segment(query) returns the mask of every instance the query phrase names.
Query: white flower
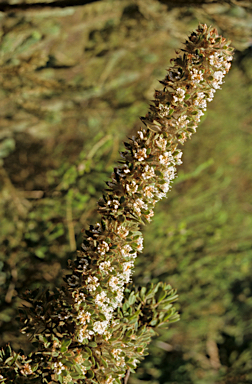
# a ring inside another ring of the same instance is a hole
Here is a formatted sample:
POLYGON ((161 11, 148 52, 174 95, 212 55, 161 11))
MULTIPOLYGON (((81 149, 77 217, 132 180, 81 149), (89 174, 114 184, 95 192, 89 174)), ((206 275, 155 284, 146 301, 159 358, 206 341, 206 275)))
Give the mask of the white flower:
POLYGON ((89 276, 87 280, 88 283, 87 288, 89 291, 93 291, 97 289, 95 288, 97 288, 99 284, 98 282, 98 278, 94 276, 89 276))
POLYGON ((103 255, 107 252, 109 251, 109 246, 107 242, 103 241, 98 245, 97 250, 101 255, 103 255))
POLYGON ((170 109, 167 105, 163 105, 161 102, 158 106, 160 113, 159 111, 159 115, 162 117, 165 117, 169 115, 169 111, 170 109))
POLYGON ((117 229, 117 233, 120 237, 124 238, 128 236, 129 232, 127 229, 120 225, 120 227, 119 225, 117 229))
POLYGON ((128 244, 126 244, 121 250, 121 255, 122 253, 123 257, 127 257, 129 256, 129 252, 132 251, 132 247, 128 244))
POLYGON ((81 303, 85 301, 85 294, 81 292, 79 293, 74 293, 73 291, 73 294, 74 300, 77 306, 81 304, 81 303))
MULTIPOLYGON (((30 364, 26 363, 25 363, 21 370, 21 373, 25 376, 33 374, 32 368, 31 368, 30 364)), ((1 375, 0 378, 1 380, 1 375)), ((65 367, 64 368, 65 370, 65 367)))
POLYGON ((54 365, 54 372, 59 375, 61 374, 62 370, 64 370, 67 368, 62 364, 64 363, 59 362, 55 362, 54 365))
POLYGON ((122 264, 123 270, 122 276, 126 283, 128 283, 130 281, 130 277, 132 273, 132 268, 134 265, 133 261, 128 261, 130 262, 126 262, 122 264))
POLYGON ((165 184, 160 185, 161 188, 165 194, 169 191, 169 183, 165 183, 165 184))
POLYGON ((111 320, 112 316, 113 316, 112 313, 114 309, 113 306, 111 307, 104 307, 102 308, 103 312, 103 313, 108 321, 111 320))
POLYGON ((176 91, 176 96, 173 96, 173 99, 175 102, 179 100, 182 101, 184 100, 185 94, 185 90, 181 89, 183 88, 178 88, 176 91))
POLYGON ((113 211, 117 211, 120 204, 118 200, 113 199, 112 202, 110 199, 107 203, 107 204, 112 210, 113 211))
POLYGON ((106 295, 106 294, 103 290, 101 293, 96 295, 95 300, 95 302, 98 306, 103 307, 105 303, 109 303, 110 300, 109 299, 106 295))
POLYGON ((228 72, 231 66, 231 63, 227 62, 223 62, 223 67, 225 68, 225 72, 228 72))
POLYGON ((217 89, 221 89, 219 83, 217 81, 213 81, 212 84, 213 88, 216 90, 217 89))
POLYGON ((143 179, 147 179, 152 178, 156 176, 155 173, 154 168, 149 166, 150 165, 146 165, 144 169, 144 173, 143 171, 142 176, 143 179))
POLYGON ((136 199, 135 203, 133 204, 134 208, 139 215, 141 214, 141 209, 143 209, 147 210, 148 208, 147 204, 145 203, 140 199, 136 199))
POLYGON ((173 157, 171 152, 169 151, 170 152, 165 152, 164 154, 159 156, 159 162, 164 165, 166 165, 171 162, 173 162, 173 157))
POLYGON ((223 76, 224 78, 224 73, 221 71, 218 71, 214 72, 213 76, 216 81, 221 84, 222 82, 223 76))
POLYGON ((99 265, 100 272, 101 270, 104 274, 108 274, 108 271, 111 271, 115 268, 111 267, 111 262, 109 261, 104 261, 106 262, 101 262, 99 265))
POLYGON ((135 180, 132 180, 130 183, 126 184, 126 190, 129 192, 133 193, 133 194, 137 192, 138 188, 138 185, 137 185, 135 180))
POLYGON ((147 158, 147 152, 146 148, 139 148, 134 155, 136 159, 138 159, 140 161, 144 161, 145 158, 147 158))
POLYGON ((91 338, 94 334, 95 333, 91 330, 87 330, 85 325, 85 327, 80 329, 78 337, 78 341, 81 343, 82 343, 84 339, 91 339, 91 338))
POLYGON ((154 215, 154 211, 152 210, 149 211, 151 212, 147 215, 145 215, 145 216, 149 223, 150 221, 151 223, 151 217, 155 216, 154 215))
POLYGON ((208 96, 206 100, 209 102, 213 100, 215 91, 215 89, 210 89, 208 92, 209 95, 208 96))
POLYGON ((93 327, 94 331, 98 333, 99 334, 103 334, 105 331, 108 325, 109 321, 99 321, 95 322, 93 327))
POLYGON ((195 120, 199 122, 202 115, 203 116, 204 115, 203 111, 199 110, 197 114, 196 116, 195 114, 195 120))
POLYGON ((198 83, 203 80, 203 75, 202 71, 195 68, 193 68, 190 72, 191 76, 191 80, 192 79, 194 83, 198 83))
POLYGON ((109 281, 109 286, 113 289, 111 290, 115 291, 119 288, 117 287, 121 287, 123 284, 123 283, 118 277, 114 276, 112 276, 109 281))
MULTIPOLYGON (((137 133, 138 133, 140 139, 143 140, 144 139, 144 135, 142 131, 138 131, 137 133)), ((144 131, 144 133, 145 133, 145 132, 144 131)))
POLYGON ((144 194, 148 199, 149 197, 149 199, 153 197, 153 194, 155 190, 155 187, 151 185, 149 185, 145 187, 144 190, 144 194))
POLYGON ((123 295, 123 291, 119 289, 119 290, 116 291, 117 294, 115 307, 122 302, 124 296, 123 295))
POLYGON ((200 92, 196 94, 196 99, 194 99, 193 104, 204 110, 206 110, 207 106, 207 104, 205 98, 205 94, 202 92, 200 92))
POLYGON ((115 359, 118 360, 120 359, 120 355, 122 352, 122 350, 120 349, 113 349, 111 352, 115 359))
POLYGON ((138 251, 142 251, 143 249, 143 239, 144 241, 143 237, 139 237, 137 240, 137 245, 138 243, 137 247, 138 251))
POLYGON ((187 119, 187 115, 182 115, 184 116, 179 117, 177 121, 177 126, 180 126, 178 127, 183 128, 188 124, 189 120, 187 119))
POLYGON ((214 66, 216 68, 221 68, 223 60, 223 57, 219 57, 219 53, 218 52, 214 52, 214 54, 209 56, 209 59, 210 65, 214 66))
POLYGON ((128 165, 125 164, 123 165, 122 166, 117 168, 117 173, 122 176, 126 176, 124 175, 130 173, 130 169, 129 169, 128 165))
POLYGON ((176 168, 174 166, 170 166, 164 171, 163 175, 164 174, 165 181, 166 179, 168 182, 174 179, 176 174, 176 168))
POLYGON ((79 319, 82 324, 86 324, 86 322, 90 322, 91 313, 87 312, 86 312, 83 310, 81 310, 78 315, 77 318, 78 319, 79 319))

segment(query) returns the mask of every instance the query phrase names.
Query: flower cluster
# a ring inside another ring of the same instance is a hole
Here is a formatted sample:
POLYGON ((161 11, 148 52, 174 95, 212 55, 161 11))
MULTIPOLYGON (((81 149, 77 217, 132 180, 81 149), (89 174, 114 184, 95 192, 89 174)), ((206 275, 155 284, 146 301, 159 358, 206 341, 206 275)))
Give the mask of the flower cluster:
MULTIPOLYGON (((180 56, 173 60, 174 65, 168 70, 168 74, 161 82, 165 88, 155 92, 155 99, 146 116, 141 118, 144 125, 125 145, 125 151, 121 152, 122 161, 114 170, 103 197, 99 202, 98 212, 101 216, 100 222, 91 226, 85 232, 82 248, 72 266, 72 273, 65 278, 66 286, 58 294, 55 308, 50 308, 50 316, 57 319, 57 333, 60 328, 62 335, 69 335, 74 346, 69 358, 73 355, 76 348, 82 349, 87 345, 99 346, 95 351, 97 359, 89 360, 90 348, 86 347, 85 358, 85 367, 79 368, 79 374, 86 378, 87 383, 96 382, 112 384, 118 377, 122 378, 126 370, 136 365, 136 359, 132 358, 131 363, 126 362, 127 343, 113 346, 112 341, 113 330, 118 328, 118 323, 114 319, 114 314, 122 305, 125 287, 130 282, 137 253, 143 251, 143 238, 138 225, 150 222, 157 202, 166 196, 176 175, 176 167, 181 164, 182 151, 178 148, 179 144, 183 144, 196 130, 198 124, 214 94, 223 82, 224 75, 229 71, 232 49, 227 41, 219 35, 216 30, 200 24, 198 29, 190 35, 180 56), (108 361, 114 358, 114 369, 118 369, 118 375, 104 373, 105 368, 109 369, 108 361), (92 364, 96 364, 96 374, 99 380, 95 381, 89 370, 92 364), (101 354, 108 356, 107 363, 101 354)), ((62 372, 67 370, 63 362, 55 357, 49 364, 57 379, 62 372)), ((33 327, 47 322, 47 317, 35 315, 31 322, 33 327)), ((74 378, 77 373, 64 372, 64 382, 78 383, 74 378)), ((31 374, 30 366, 26 366, 20 373, 27 375, 31 374)), ((131 336, 130 346, 135 337, 131 336)), ((81 356, 77 364, 82 362, 81 356)), ((29 324, 26 318, 25 325, 29 324)))
MULTIPOLYGON (((104 335, 110 325, 114 310, 121 305, 125 285, 130 281, 137 253, 143 249, 143 239, 138 229, 132 230, 132 223, 146 223, 150 221, 154 213, 153 209, 157 201, 165 197, 176 175, 176 166, 181 164, 182 151, 178 147, 179 143, 183 144, 196 130, 197 126, 207 107, 207 103, 212 100, 215 92, 223 82, 224 75, 229 71, 232 51, 225 39, 219 36, 216 30, 200 24, 196 32, 192 33, 186 44, 183 55, 173 60, 174 66, 168 70, 168 76, 161 82, 164 86, 163 91, 156 91, 154 103, 145 117, 141 119, 145 126, 125 145, 126 151, 121 153, 123 160, 122 164, 114 169, 111 182, 107 183, 109 187, 99 203, 98 211, 102 215, 101 222, 90 228, 84 242, 83 253, 78 263, 82 265, 81 258, 88 261, 90 272, 78 288, 86 291, 88 296, 94 298, 91 304, 84 303, 85 315, 81 307, 76 318, 84 327, 79 328, 79 340, 89 339, 91 335, 104 335), (90 313, 86 310, 92 306, 92 322, 88 323, 90 313)), ((113 353, 118 361, 120 354, 116 348, 113 353)), ((74 270, 72 276, 79 277, 80 271, 74 270)), ((73 289, 70 283, 68 289, 73 289)))

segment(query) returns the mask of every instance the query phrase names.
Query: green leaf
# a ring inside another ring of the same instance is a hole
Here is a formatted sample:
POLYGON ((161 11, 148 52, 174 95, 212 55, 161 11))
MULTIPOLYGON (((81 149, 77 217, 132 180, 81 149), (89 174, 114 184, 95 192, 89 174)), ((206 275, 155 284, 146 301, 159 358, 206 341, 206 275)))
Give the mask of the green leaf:
POLYGON ((102 357, 100 357, 102 363, 105 368, 109 367, 108 366, 108 364, 106 360, 102 357))
POLYGON ((72 342, 72 339, 63 339, 61 347, 61 352, 65 352, 68 348, 72 342))
POLYGON ((92 379, 94 376, 94 372, 92 370, 88 370, 86 374, 86 375, 88 379, 92 379))
POLYGON ((93 341, 92 341, 87 345, 90 347, 97 347, 97 343, 93 341))

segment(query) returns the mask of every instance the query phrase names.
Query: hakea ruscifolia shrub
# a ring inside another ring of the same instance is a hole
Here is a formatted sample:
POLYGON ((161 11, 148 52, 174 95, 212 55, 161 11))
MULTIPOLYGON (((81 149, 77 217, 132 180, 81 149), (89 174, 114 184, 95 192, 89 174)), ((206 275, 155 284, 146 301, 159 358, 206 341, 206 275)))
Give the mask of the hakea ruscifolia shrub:
POLYGON ((134 371, 139 361, 146 353, 146 348, 157 326, 179 320, 172 303, 176 300, 176 292, 168 285, 160 284, 136 290, 129 288, 135 258, 143 248, 143 238, 139 229, 140 225, 150 222, 155 204, 166 195, 176 174, 176 166, 181 164, 182 151, 177 147, 193 134, 208 104, 213 98, 215 91, 220 88, 224 76, 230 69, 233 49, 225 39, 217 34, 216 29, 199 24, 198 29, 192 33, 168 70, 167 76, 161 82, 163 89, 155 92, 155 97, 146 116, 141 119, 144 125, 125 145, 125 151, 121 153, 122 159, 114 171, 98 207, 98 212, 101 216, 100 221, 86 230, 82 247, 75 261, 71 263, 71 273, 65 277, 65 285, 54 292, 27 292, 24 296, 28 306, 20 311, 20 319, 23 324, 22 332, 29 336, 36 351, 27 357, 21 352, 15 354, 8 345, 2 352, 1 382, 19 383, 28 381, 47 383, 51 382, 70 383, 120 383, 127 372, 134 371))

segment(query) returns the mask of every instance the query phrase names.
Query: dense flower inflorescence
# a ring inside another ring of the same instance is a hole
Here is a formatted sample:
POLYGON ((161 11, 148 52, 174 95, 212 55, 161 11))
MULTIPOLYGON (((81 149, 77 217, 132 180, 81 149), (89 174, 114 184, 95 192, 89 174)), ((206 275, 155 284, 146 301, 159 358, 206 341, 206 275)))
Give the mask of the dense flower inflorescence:
MULTIPOLYGON (((91 226, 84 241, 82 258, 86 258, 90 264, 90 275, 82 281, 82 285, 78 285, 78 292, 83 290, 93 297, 92 303, 94 311, 93 318, 98 320, 86 328, 87 337, 90 330, 97 334, 102 334, 107 328, 113 312, 122 301, 124 285, 130 281, 136 255, 143 247, 143 240, 138 230, 132 230, 132 223, 148 223, 151 219, 156 202, 166 196, 176 175, 176 166, 181 164, 182 151, 178 147, 179 143, 183 144, 196 130, 197 126, 207 107, 207 102, 212 100, 215 92, 223 82, 223 77, 230 69, 232 57, 232 51, 225 39, 218 35, 216 30, 205 25, 200 25, 196 32, 192 33, 185 45, 182 55, 173 60, 174 64, 163 81, 164 90, 155 92, 155 99, 146 117, 141 118, 146 128, 141 128, 129 142, 125 143, 126 151, 121 153, 123 160, 122 164, 113 170, 112 181, 107 183, 109 188, 99 203, 99 211, 102 216, 101 223, 91 226), (102 314, 106 316, 106 321, 100 322, 98 317, 102 314)), ((76 271, 72 274, 78 278, 80 273, 76 271)), ((78 332, 83 332, 81 327, 78 332)))
MULTIPOLYGON (((125 285, 130 282, 136 256, 143 248, 143 238, 138 225, 150 222, 153 215, 155 204, 167 194, 176 175, 176 167, 181 164, 182 151, 178 148, 178 144, 183 144, 196 130, 198 124, 214 94, 223 82, 223 78, 230 68, 233 50, 225 39, 219 35, 215 29, 204 25, 199 25, 198 29, 190 35, 180 56, 173 60, 174 65, 169 69, 166 78, 160 82, 165 88, 155 92, 155 99, 146 116, 141 119, 145 126, 138 131, 125 145, 126 150, 121 153, 122 159, 119 166, 115 168, 103 197, 99 202, 98 212, 102 215, 99 223, 90 226, 86 233, 81 250, 72 266, 72 273, 66 277, 66 287, 59 291, 54 307, 50 309, 50 316, 57 319, 57 332, 61 331, 62 335, 70 335, 73 348, 67 358, 75 357, 80 365, 79 374, 89 383, 88 379, 102 383, 113 383, 124 376, 127 369, 134 368, 139 361, 132 356, 131 363, 127 363, 125 356, 129 357, 129 347, 125 341, 120 343, 112 337, 119 324, 113 315, 122 305, 125 285), (90 347, 86 348, 84 354, 80 352, 84 346, 93 342, 95 357, 90 358, 90 347), (105 368, 109 369, 110 359, 114 359, 113 370, 118 373, 105 374, 105 368), (97 380, 90 373, 91 364, 95 364, 97 380), (85 368, 80 364, 85 359, 85 368)), ((48 364, 54 375, 56 381, 62 373, 61 383, 78 382, 64 364, 64 359, 60 361, 58 349, 65 351, 63 342, 58 341, 53 357, 48 364)), ((46 331, 50 320, 40 309, 29 323, 36 329, 36 324, 42 325, 46 331)), ((30 364, 25 364, 21 371, 22 375, 32 375, 30 364)), ((130 346, 136 336, 129 334, 130 346)), ((26 326, 29 321, 26 317, 24 322, 26 326)))

